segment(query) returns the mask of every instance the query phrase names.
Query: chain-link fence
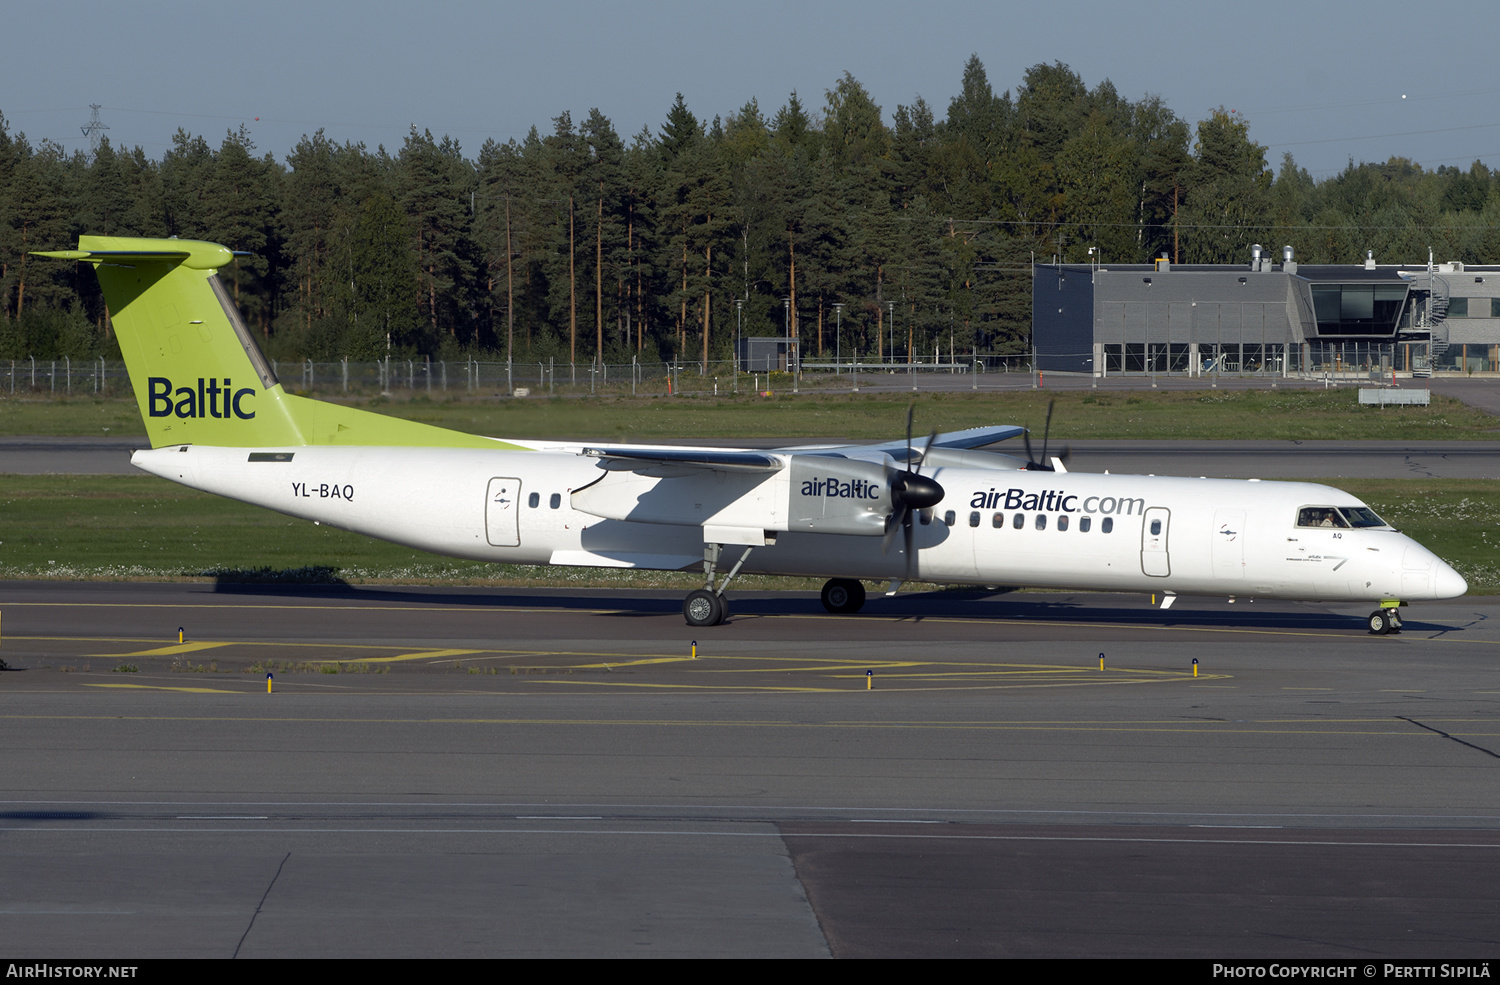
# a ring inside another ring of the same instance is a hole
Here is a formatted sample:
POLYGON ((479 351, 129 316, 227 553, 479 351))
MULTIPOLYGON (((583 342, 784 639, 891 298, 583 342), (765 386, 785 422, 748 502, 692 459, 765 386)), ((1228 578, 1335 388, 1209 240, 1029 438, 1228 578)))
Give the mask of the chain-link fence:
MULTIPOLYGON (((1102 363, 1101 379, 1170 378, 1213 380, 1232 378, 1246 381, 1283 379, 1392 382, 1395 378, 1500 373, 1500 351, 1489 345, 1453 345, 1434 355, 1425 343, 1327 343, 1320 345, 1197 346, 1183 343, 1103 344, 1096 353, 999 356, 984 355, 915 359, 842 358, 793 360, 758 371, 738 371, 734 361, 583 363, 548 359, 536 361, 389 359, 374 361, 272 361, 272 368, 287 391, 309 394, 359 396, 433 394, 454 396, 703 395, 749 393, 793 393, 838 390, 991 390, 1035 387, 1047 375, 1091 376, 1088 372, 1064 374, 1047 368, 1055 359, 1081 367, 1102 363)), ((37 359, 0 360, 0 394, 29 394, 122 396, 134 393, 123 362, 105 360, 37 359)))

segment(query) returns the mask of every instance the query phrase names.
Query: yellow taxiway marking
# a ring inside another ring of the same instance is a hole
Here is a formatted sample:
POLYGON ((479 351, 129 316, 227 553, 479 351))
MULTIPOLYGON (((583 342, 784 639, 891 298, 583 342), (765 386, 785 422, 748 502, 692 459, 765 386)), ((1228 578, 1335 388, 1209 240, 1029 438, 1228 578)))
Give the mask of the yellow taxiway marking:
POLYGON ((198 693, 233 694, 239 694, 244 692, 234 690, 194 687, 155 686, 123 683, 85 683, 85 686, 92 687, 120 689, 136 689, 198 693))
POLYGON ((231 642, 192 642, 172 645, 122 654, 86 654, 91 657, 126 657, 167 656, 194 652, 233 645, 231 642))
POLYGON ((313 662, 387 663, 428 659, 431 660, 482 653, 488 653, 493 651, 466 649, 438 649, 432 650, 406 653, 393 656, 378 656, 336 660, 322 659, 313 662))

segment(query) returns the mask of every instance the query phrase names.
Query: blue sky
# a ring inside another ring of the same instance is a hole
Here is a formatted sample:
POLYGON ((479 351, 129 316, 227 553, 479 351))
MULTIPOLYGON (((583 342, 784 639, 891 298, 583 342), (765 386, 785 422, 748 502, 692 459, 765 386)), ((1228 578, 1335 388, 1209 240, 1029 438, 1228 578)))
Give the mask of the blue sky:
POLYGON ((218 143, 226 131, 246 123, 259 150, 282 159, 301 135, 323 128, 332 139, 397 149, 411 124, 456 138, 471 158, 488 137, 504 142, 569 110, 576 122, 597 106, 627 139, 646 126, 658 131, 678 90, 701 119, 732 113, 754 96, 768 117, 796 90, 809 110, 822 107, 825 91, 847 70, 865 86, 887 114, 922 95, 941 118, 958 89, 965 60, 978 53, 996 91, 1015 90, 1027 66, 1056 60, 1070 65, 1091 87, 1107 76, 1128 99, 1157 94, 1181 117, 1196 122, 1219 105, 1240 111, 1274 168, 1287 150, 1319 179, 1355 162, 1405 156, 1429 168, 1482 161, 1500 167, 1500 83, 1489 69, 1500 12, 1473 0, 1430 6, 1381 2, 1315 2, 1302 5, 1163 1, 1142 4, 949 2, 720 2, 559 0, 543 4, 432 0, 422 3, 263 0, 254 4, 13 4, 5 12, 6 54, 0 61, 0 107, 12 131, 82 149, 90 103, 98 103, 111 140, 159 159, 179 127, 218 143))

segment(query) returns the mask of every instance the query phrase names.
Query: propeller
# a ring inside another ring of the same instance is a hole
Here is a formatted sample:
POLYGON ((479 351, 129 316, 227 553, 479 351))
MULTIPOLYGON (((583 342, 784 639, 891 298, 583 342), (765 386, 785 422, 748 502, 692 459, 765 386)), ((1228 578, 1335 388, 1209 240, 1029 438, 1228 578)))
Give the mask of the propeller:
MULTIPOLYGON (((1023 432, 1023 438, 1028 462, 1023 466, 1023 470, 1040 471, 1057 471, 1047 454, 1047 450, 1050 433, 1050 427, 1055 401, 1049 401, 1049 403, 1044 429, 1042 452, 1040 459, 1034 456, 1028 430, 1023 432)), ((1062 451, 1056 458, 1065 462, 1071 457, 1071 449, 1065 445, 1062 451)))
POLYGON ((890 478, 892 504, 893 508, 882 544, 882 552, 887 554, 898 529, 904 531, 907 577, 911 575, 915 550, 913 518, 914 511, 933 507, 943 499, 944 491, 940 484, 930 477, 921 475, 921 467, 938 432, 935 428, 930 434, 920 457, 913 468, 912 435, 914 404, 908 407, 906 426, 906 461, 908 468, 898 472, 890 478))

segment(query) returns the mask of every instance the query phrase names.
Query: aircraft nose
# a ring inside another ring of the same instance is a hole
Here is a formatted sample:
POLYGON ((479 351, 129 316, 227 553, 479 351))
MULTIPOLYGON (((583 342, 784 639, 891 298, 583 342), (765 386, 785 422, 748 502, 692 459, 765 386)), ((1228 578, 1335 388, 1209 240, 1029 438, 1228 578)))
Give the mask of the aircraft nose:
POLYGON ((1436 569, 1434 582, 1435 596, 1440 599, 1453 598, 1464 595, 1467 591, 1467 583, 1464 577, 1445 562, 1438 560, 1435 565, 1436 569))

